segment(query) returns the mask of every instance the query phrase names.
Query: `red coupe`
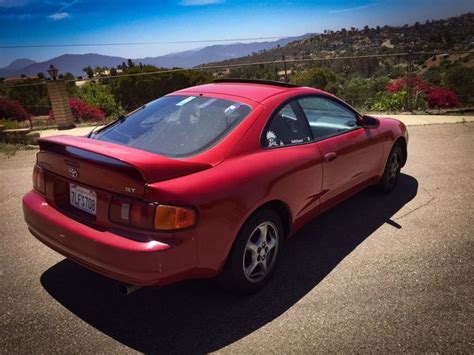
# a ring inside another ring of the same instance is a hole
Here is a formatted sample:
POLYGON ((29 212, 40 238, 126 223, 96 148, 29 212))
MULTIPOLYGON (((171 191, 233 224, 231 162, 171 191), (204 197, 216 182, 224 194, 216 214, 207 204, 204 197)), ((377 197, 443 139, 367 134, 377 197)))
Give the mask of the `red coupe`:
POLYGON ((275 82, 229 79, 177 91, 149 103, 126 116, 84 137, 60 136, 41 139, 33 174, 34 189, 23 197, 24 217, 32 234, 49 247, 82 265, 121 282, 127 292, 141 286, 159 286, 186 279, 218 277, 224 284, 238 291, 249 293, 258 290, 274 272, 285 240, 315 216, 370 185, 376 185, 385 192, 393 190, 407 158, 408 135, 404 124, 394 119, 363 116, 335 96, 316 89, 275 82))

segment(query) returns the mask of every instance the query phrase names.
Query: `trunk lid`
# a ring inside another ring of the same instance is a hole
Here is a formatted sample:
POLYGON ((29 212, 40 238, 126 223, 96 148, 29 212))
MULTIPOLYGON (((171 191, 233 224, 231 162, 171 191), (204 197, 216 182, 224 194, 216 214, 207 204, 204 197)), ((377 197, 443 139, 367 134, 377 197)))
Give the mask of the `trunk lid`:
POLYGON ((65 178, 71 182, 75 182, 108 191, 139 198, 144 197, 147 184, 166 180, 191 174, 210 168, 210 164, 168 158, 160 155, 121 145, 82 137, 66 136, 56 136, 39 139, 40 151, 37 155, 37 164, 47 171, 65 178))

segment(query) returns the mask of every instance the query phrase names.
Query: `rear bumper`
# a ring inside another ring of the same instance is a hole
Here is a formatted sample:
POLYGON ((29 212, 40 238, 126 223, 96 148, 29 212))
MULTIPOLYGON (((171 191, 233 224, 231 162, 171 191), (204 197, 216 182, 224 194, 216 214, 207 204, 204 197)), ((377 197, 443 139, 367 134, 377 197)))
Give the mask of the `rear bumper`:
POLYGON ((23 208, 25 220, 32 234, 39 240, 54 250, 86 267, 106 276, 126 283, 146 286, 167 284, 192 277, 194 268, 196 264, 196 243, 193 231, 181 232, 179 238, 172 238, 168 235, 168 240, 173 240, 173 244, 153 240, 146 242, 134 241, 108 231, 103 231, 92 228, 66 216, 48 204, 44 197, 32 190, 23 197, 23 208))

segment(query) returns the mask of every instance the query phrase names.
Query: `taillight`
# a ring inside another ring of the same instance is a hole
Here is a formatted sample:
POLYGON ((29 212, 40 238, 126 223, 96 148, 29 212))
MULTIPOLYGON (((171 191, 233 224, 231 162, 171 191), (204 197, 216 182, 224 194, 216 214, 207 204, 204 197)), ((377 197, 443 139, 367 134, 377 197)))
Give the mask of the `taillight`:
POLYGON ((33 172, 33 187, 39 192, 43 194, 47 193, 46 192, 45 177, 45 173, 43 169, 39 166, 35 165, 33 172))
POLYGON ((196 224, 197 216, 195 211, 190 208, 162 205, 158 205, 151 203, 147 203, 139 201, 133 201, 129 199, 114 197, 110 204, 109 217, 112 222, 119 224, 126 225, 143 229, 152 229, 166 231, 178 230, 191 227, 196 224))
POLYGON ((109 217, 111 221, 120 224, 127 225, 147 229, 152 229, 154 225, 154 221, 155 205, 153 204, 114 197, 110 204, 109 217))
POLYGON ((158 205, 156 209, 154 227, 158 230, 174 230, 188 228, 194 226, 197 218, 196 213, 193 209, 182 207, 171 206, 163 205, 158 205))

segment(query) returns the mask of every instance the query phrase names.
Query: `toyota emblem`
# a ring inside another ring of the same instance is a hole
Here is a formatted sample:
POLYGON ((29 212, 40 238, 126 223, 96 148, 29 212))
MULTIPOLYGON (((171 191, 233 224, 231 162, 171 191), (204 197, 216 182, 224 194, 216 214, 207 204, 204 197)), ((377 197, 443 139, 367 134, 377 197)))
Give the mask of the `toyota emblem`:
POLYGON ((77 178, 79 174, 77 170, 74 168, 69 168, 69 175, 73 178, 77 178))

